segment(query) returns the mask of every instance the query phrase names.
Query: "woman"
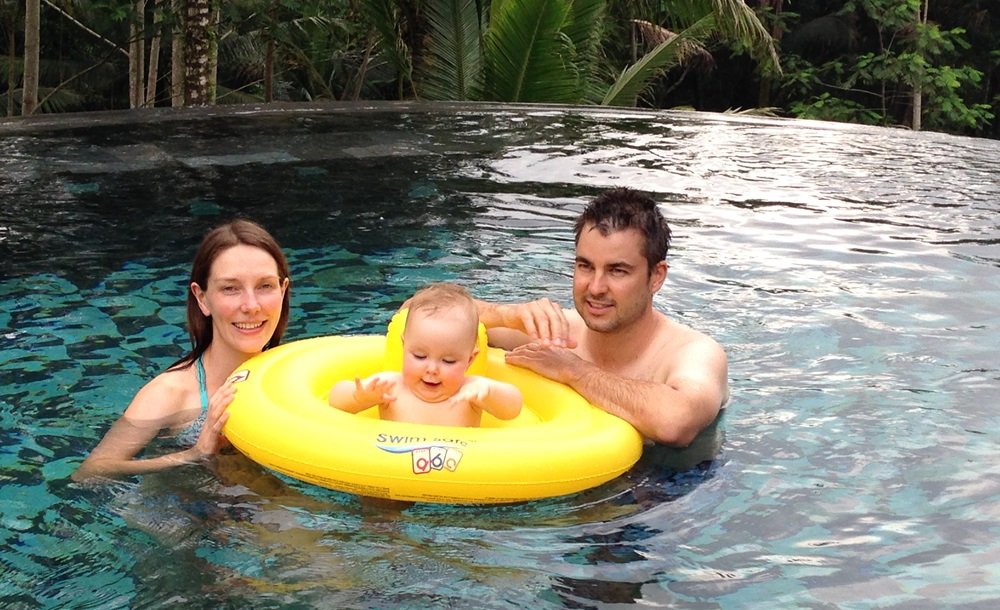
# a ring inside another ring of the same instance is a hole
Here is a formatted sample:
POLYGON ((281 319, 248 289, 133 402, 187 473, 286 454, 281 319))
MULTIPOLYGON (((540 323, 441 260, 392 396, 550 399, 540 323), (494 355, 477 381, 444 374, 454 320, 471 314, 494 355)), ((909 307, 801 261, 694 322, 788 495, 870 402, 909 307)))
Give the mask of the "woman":
POLYGON ((278 244, 265 229, 248 220, 235 220, 215 228, 205 236, 194 258, 187 301, 187 323, 194 349, 140 389, 124 413, 73 475, 74 480, 81 481, 92 477, 142 474, 198 462, 217 453, 224 440, 219 435, 228 416, 226 409, 232 400, 235 390, 227 378, 243 361, 279 343, 287 326, 290 292, 288 263, 278 244), (176 435, 176 442, 184 448, 155 457, 135 458, 164 429, 176 435))

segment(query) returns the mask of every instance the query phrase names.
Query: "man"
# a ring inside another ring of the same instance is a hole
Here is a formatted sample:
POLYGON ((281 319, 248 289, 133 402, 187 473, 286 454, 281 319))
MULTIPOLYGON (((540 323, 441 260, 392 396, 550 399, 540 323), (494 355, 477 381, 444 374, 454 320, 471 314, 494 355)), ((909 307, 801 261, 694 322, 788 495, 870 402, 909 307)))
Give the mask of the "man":
POLYGON ((646 437, 661 444, 682 447, 689 445, 702 429, 714 421, 728 397, 727 358, 723 348, 711 338, 673 320, 653 308, 653 297, 665 280, 669 266, 665 261, 671 230, 652 199, 636 191, 618 187, 599 196, 588 205, 575 224, 576 252, 573 285, 574 310, 564 310, 548 299, 518 304, 494 304, 478 301, 480 319, 489 330, 490 343, 508 350, 507 361, 569 385, 593 404, 629 422, 646 437))

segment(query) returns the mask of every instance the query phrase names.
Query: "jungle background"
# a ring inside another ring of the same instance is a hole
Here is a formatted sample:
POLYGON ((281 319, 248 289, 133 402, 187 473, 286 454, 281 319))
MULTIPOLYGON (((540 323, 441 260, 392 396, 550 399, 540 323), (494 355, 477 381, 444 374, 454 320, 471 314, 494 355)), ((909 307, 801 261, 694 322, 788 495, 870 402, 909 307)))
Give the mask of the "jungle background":
POLYGON ((1000 137, 996 115, 1000 100, 1000 2, 994 0, 255 0, 0 0, 0 39, 6 46, 0 59, 0 112, 6 116, 150 107, 333 100, 451 100, 614 105, 753 113, 923 129, 990 138, 1000 137))

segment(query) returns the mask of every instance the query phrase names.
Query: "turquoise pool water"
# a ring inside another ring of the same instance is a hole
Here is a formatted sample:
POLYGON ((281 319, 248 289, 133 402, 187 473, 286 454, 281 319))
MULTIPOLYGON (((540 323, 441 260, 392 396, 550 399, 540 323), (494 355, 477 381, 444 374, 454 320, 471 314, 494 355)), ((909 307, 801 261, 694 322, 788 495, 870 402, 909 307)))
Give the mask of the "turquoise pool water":
POLYGON ((612 608, 630 606, 713 608, 993 608, 1000 598, 1000 340, 1000 142, 852 126, 688 113, 527 107, 386 105, 313 106, 44 118, 31 123, 0 121, 0 606, 7 608, 612 608), (294 281, 290 338, 380 331, 399 302, 427 280, 458 280, 486 299, 517 300, 547 295, 569 305, 573 218, 588 198, 614 184, 655 192, 676 233, 668 282, 656 299, 660 309, 720 339, 729 352, 733 398, 723 417, 688 450, 649 449, 639 465, 620 479, 581 494, 518 505, 478 508, 418 505, 401 511, 275 476, 234 455, 211 471, 195 468, 85 489, 67 479, 142 384, 182 352, 186 344, 182 307, 187 266, 203 231, 223 219, 242 214, 268 225, 288 251, 294 281))

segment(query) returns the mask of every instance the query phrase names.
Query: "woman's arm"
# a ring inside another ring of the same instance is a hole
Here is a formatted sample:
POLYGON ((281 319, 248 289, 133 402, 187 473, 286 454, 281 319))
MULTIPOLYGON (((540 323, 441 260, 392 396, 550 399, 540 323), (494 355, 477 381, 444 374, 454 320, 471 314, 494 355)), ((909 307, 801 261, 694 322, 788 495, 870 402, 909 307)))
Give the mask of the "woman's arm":
POLYGON ((127 409, 73 474, 72 479, 79 482, 98 477, 144 474, 199 462, 217 453, 222 444, 221 430, 228 416, 226 409, 231 402, 234 394, 231 384, 227 382, 212 396, 203 426, 196 443, 191 447, 155 457, 136 459, 137 455, 164 429, 176 427, 190 422, 197 418, 200 408, 187 405, 188 395, 184 388, 166 376, 180 374, 173 372, 160 375, 141 389, 127 409))

